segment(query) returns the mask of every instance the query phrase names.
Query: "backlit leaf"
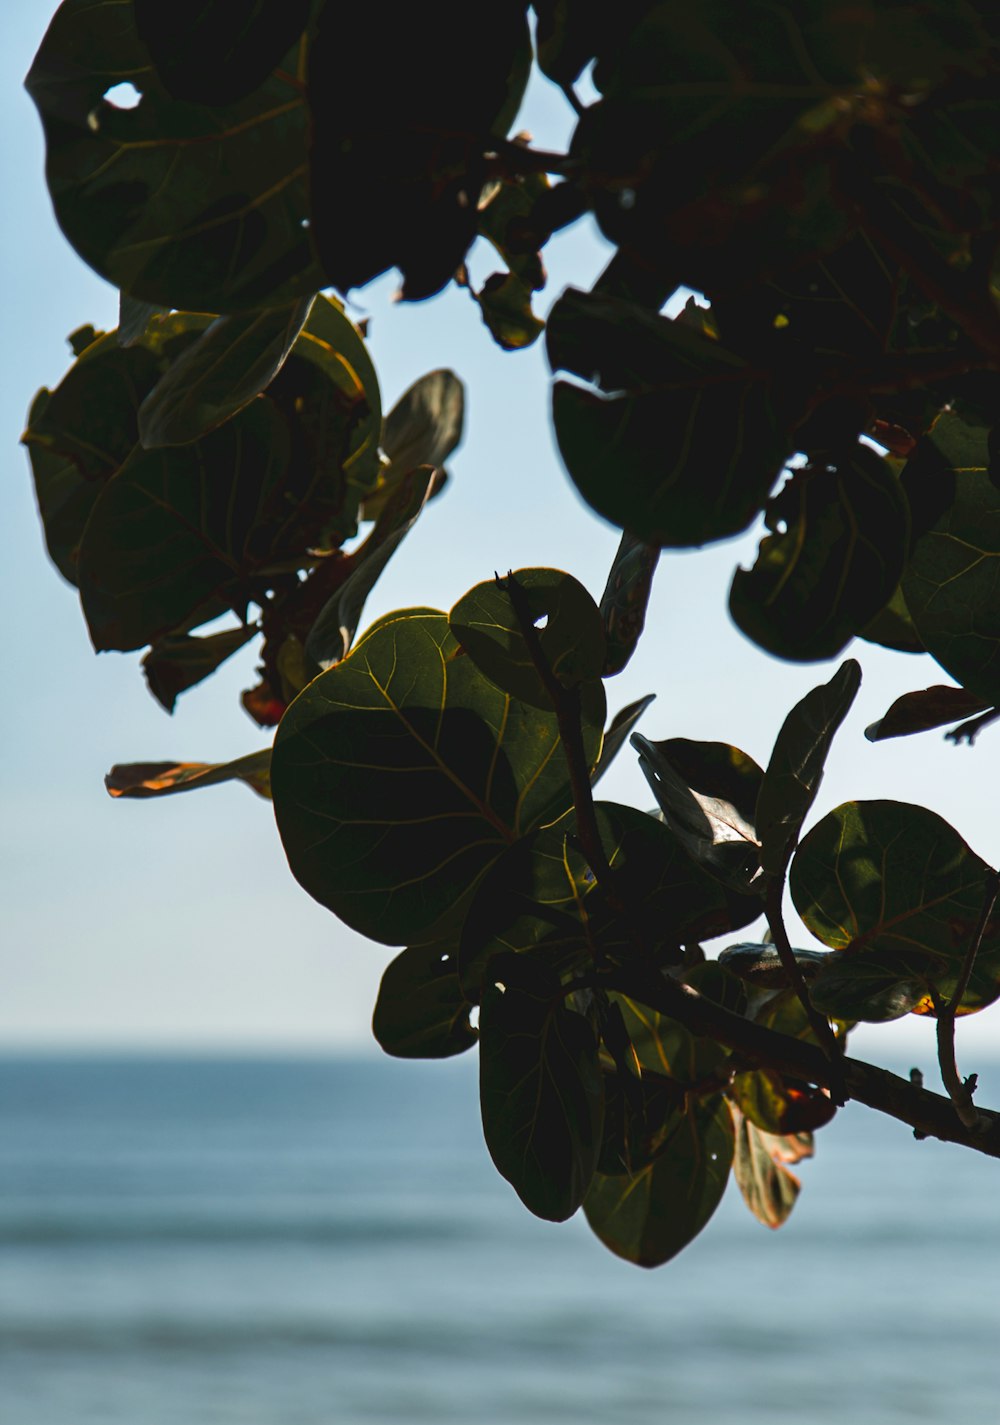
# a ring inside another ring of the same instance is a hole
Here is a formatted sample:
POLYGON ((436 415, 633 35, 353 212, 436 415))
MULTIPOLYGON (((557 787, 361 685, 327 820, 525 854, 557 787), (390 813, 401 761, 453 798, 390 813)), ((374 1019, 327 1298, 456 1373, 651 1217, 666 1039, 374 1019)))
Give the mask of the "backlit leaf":
POLYGON ((109 795, 115 798, 147 798, 184 792, 235 780, 243 781, 262 797, 270 798, 270 775, 271 749, 267 748, 226 763, 216 764, 159 762, 115 765, 104 779, 109 795))
POLYGON ((194 686, 217 670, 225 660, 256 636, 259 631, 255 624, 200 637, 186 634, 169 635, 157 640, 142 659, 142 667, 150 690, 158 702, 169 712, 173 712, 178 695, 194 686))
POLYGON ((626 743, 637 722, 655 699, 655 694, 648 694, 623 708, 616 714, 605 731, 599 759, 591 774, 591 783, 595 787, 626 743))
POLYGON ((776 1230, 788 1219, 801 1189, 800 1180, 785 1167, 783 1139, 762 1130, 741 1114, 735 1114, 735 1154, 733 1168, 735 1179, 750 1211, 766 1226, 776 1230))
POLYGON ((653 577, 660 557, 659 549, 636 539, 625 531, 611 568, 600 605, 600 610, 606 634, 607 646, 603 676, 607 677, 621 672, 631 659, 644 628, 648 601, 651 593, 653 577))
POLYGON ((557 977, 526 957, 507 956, 494 960, 490 980, 484 990, 480 1020, 480 1086, 484 1136, 495 1165, 535 1215, 561 1222, 577 1211, 590 1185, 601 1148, 604 1101, 596 1035, 587 1019, 564 1004, 557 977))
POLYGON ((716 1209, 726 1187, 734 1153, 734 1133, 730 1109, 721 1095, 689 1100, 686 1110, 675 1114, 667 1137, 653 1161, 631 1175, 595 1175, 583 1205, 590 1228, 612 1252, 645 1268, 661 1265, 676 1255, 702 1230, 716 1209))
POLYGON ((874 742, 917 733, 955 723, 987 711, 990 705, 965 689, 946 685, 936 685, 906 694, 895 700, 883 717, 866 728, 865 735, 868 740, 874 742))
MULTIPOLYGON (((510 843, 529 832, 541 820, 555 819, 571 805, 568 775, 554 716, 510 699, 483 676, 450 634, 445 614, 405 611, 382 621, 364 636, 347 658, 310 683, 285 714, 276 739, 274 779, 277 822, 293 873, 310 894, 368 937, 389 944, 413 943, 473 889, 483 873, 510 843)), ((602 731, 599 724, 584 733, 594 758, 602 731)))
POLYGON ((408 388, 386 417, 382 431, 381 444, 387 463, 380 471, 376 487, 364 504, 363 519, 376 519, 397 485, 419 466, 428 465, 440 470, 462 439, 465 409, 464 386, 452 370, 439 369, 426 374, 408 388))
POLYGON ((476 1042, 478 1035, 468 1019, 472 1005, 464 996, 459 985, 455 957, 447 941, 408 947, 391 962, 383 974, 374 1011, 372 1027, 375 1039, 386 1053, 401 1058, 444 1058, 464 1052, 476 1042))

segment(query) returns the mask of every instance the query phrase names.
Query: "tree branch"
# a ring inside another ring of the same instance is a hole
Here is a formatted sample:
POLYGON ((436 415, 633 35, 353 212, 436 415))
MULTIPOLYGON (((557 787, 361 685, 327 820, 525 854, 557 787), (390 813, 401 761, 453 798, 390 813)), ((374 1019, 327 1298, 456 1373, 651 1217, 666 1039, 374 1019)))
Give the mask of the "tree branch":
POLYGON ((992 870, 987 877, 981 914, 966 952, 954 992, 947 1003, 939 1007, 936 1027, 938 1058, 943 1083, 951 1099, 958 1117, 967 1128, 974 1131, 979 1129, 982 1116, 972 1102, 977 1079, 973 1076, 963 1083, 957 1068, 955 1046, 955 1023, 957 1011, 967 990, 982 941, 1000 891, 1000 873, 992 870))
POLYGON ((975 1130, 960 1121, 949 1098, 931 1092, 888 1071, 845 1056, 833 1064, 817 1045, 783 1035, 746 1019, 706 998, 692 987, 642 967, 616 967, 599 978, 603 987, 626 995, 681 1022, 688 1029, 738 1051, 750 1063, 770 1068, 835 1091, 842 1081, 847 1097, 909 1125, 919 1137, 933 1137, 964 1146, 1000 1159, 1000 1114, 980 1109, 975 1130))

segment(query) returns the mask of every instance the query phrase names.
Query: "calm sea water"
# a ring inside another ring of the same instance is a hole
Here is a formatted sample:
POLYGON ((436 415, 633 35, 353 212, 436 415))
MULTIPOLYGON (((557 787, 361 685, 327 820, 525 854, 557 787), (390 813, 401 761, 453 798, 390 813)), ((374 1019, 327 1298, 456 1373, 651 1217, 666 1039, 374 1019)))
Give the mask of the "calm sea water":
POLYGON ((489 1164, 478 1129, 474 1062, 403 1066, 390 1061, 21 1060, 0 1062, 0 1420, 5 1425, 469 1425, 633 1425, 735 1425, 917 1422, 992 1425, 1000 1412, 1000 1165, 936 1143, 915 1143, 907 1130, 850 1107, 821 1135, 817 1160, 803 1165, 804 1191, 790 1225, 774 1235, 751 1219, 733 1186, 706 1232, 673 1263, 650 1274, 617 1261, 594 1241, 581 1220, 555 1227, 530 1218, 489 1164))

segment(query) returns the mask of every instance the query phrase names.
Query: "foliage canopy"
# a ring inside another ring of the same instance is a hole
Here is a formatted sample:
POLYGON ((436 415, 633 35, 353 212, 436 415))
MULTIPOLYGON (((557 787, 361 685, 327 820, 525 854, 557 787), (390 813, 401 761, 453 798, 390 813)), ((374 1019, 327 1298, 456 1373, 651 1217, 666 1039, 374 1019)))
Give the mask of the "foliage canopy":
POLYGON ((484 1134, 494 1162, 532 1212, 559 1221, 579 1210, 609 1249, 646 1267, 668 1261, 708 1222, 732 1171, 752 1211, 771 1227, 787 1219, 799 1187, 790 1170, 848 1096, 936 1135, 1000 1157, 1000 1118, 977 1107, 954 1062, 955 1019, 1000 999, 999 877, 940 816, 916 804, 855 800, 804 831, 831 743, 861 681, 853 658, 788 713, 763 769, 736 746, 634 733, 647 698, 608 718, 605 687, 635 651, 660 550, 701 546, 766 522, 756 564, 733 578, 729 607, 741 631, 770 653, 803 663, 838 656, 854 638, 932 656, 953 682, 907 694, 867 731, 872 741, 946 727, 969 742, 1000 709, 1000 483, 993 426, 1000 395, 1000 14, 988 0, 804 0, 795 6, 683 0, 496 0, 475 14, 456 0, 346 7, 322 0, 63 0, 26 80, 46 131, 48 183, 59 225, 80 256, 122 292, 117 332, 75 331, 71 370, 32 402, 25 436, 49 555, 79 596, 95 649, 140 650, 150 692, 165 708, 260 636, 260 681, 242 700, 275 745, 223 765, 153 763, 114 767, 106 782, 113 797, 157 797, 238 778, 272 801, 290 867, 306 890, 350 926, 397 950, 374 1010, 374 1035, 390 1055, 440 1058, 479 1046, 484 1134), (558 450, 578 491, 623 537, 600 602, 567 572, 538 568, 487 579, 444 610, 405 608, 360 631, 366 597, 407 532, 441 490, 465 420, 462 382, 449 370, 426 373, 387 414, 363 336, 337 296, 397 268, 407 301, 466 286, 496 342, 514 353, 545 334, 558 450), (947 1100, 845 1055, 854 1023, 934 1015, 947 1100), (564 290, 543 322, 531 309, 551 234, 591 213, 616 252, 592 291, 564 290), (532 66, 563 90, 578 119, 568 153, 538 152, 515 125, 532 66), (654 815, 594 798, 592 787, 631 738, 658 804, 654 815), (823 950, 793 950, 781 916, 785 885, 823 950), (465 261, 480 238, 503 265, 476 290, 465 261), (764 914, 767 942, 734 939, 764 914), (685 286, 697 294, 672 318, 663 308, 685 286), (596 99, 584 105, 573 88, 588 70, 596 99), (702 940, 732 939, 708 960, 702 940))

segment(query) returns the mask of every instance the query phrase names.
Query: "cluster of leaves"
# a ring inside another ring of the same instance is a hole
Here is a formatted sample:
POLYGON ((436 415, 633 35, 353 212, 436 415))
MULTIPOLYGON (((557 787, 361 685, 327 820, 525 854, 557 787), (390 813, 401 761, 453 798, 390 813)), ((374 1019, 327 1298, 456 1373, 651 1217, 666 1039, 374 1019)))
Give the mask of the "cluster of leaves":
POLYGON ((649 1266, 671 1258, 711 1217, 732 1168, 752 1209, 772 1227, 785 1219, 798 1189, 790 1171, 844 1093, 837 1066, 852 1023, 928 1012, 945 1024, 1000 997, 1000 919, 993 916, 996 875, 934 812, 908 803, 849 802, 802 835, 832 738, 855 696, 861 672, 852 660, 788 714, 766 770, 731 745, 633 736, 657 813, 593 801, 591 788, 629 737, 647 698, 607 723, 604 681, 625 667, 640 637, 658 552, 704 545, 766 522, 755 565, 735 571, 729 603, 737 625, 767 652, 802 662, 836 657, 854 637, 933 658, 956 682, 908 694, 867 731, 873 741, 951 724, 969 741, 1000 709, 1000 484, 992 429, 1000 398, 1000 15, 984 0, 809 0, 792 8, 685 1, 496 0, 475 31, 458 1, 346 9, 327 0, 63 0, 27 79, 46 131, 48 181, 59 223, 79 254, 123 292, 118 333, 76 332, 71 372, 34 401, 26 434, 50 555, 77 586, 96 648, 143 649, 148 684, 165 707, 260 631, 262 680, 243 700, 276 744, 226 765, 156 763, 112 769, 112 795, 151 797, 239 778, 271 798, 291 869, 308 892, 363 935, 403 950, 385 971, 373 1028, 388 1053, 438 1058, 479 1044, 484 1130, 494 1161, 532 1211, 559 1220, 580 1208, 611 1250, 649 1266), (406 299, 428 298, 452 281, 470 290, 494 339, 512 351, 545 334, 557 445, 576 489, 624 534, 600 604, 569 574, 538 568, 476 586, 447 612, 410 608, 376 622, 352 648, 366 594, 441 479, 462 428, 461 383, 447 371, 423 377, 385 420, 363 337, 334 298, 394 267, 406 299), (589 212, 617 250, 592 291, 564 291, 544 322, 532 311, 550 235, 589 212), (578 112, 568 154, 541 153, 511 130, 534 61, 578 112), (774 943, 736 944, 706 963, 700 941, 737 933, 765 914, 774 943), (780 916, 785 885, 823 951, 793 951, 780 916), (505 264, 476 292, 466 259, 481 237, 505 264), (573 87, 588 68, 597 98, 584 106, 573 87), (663 308, 684 287, 697 294, 673 318, 663 308), (360 521, 374 521, 365 543, 346 553, 360 521), (124 82, 139 93, 133 108, 114 102, 124 82), (195 632, 230 610, 235 627, 195 632))

